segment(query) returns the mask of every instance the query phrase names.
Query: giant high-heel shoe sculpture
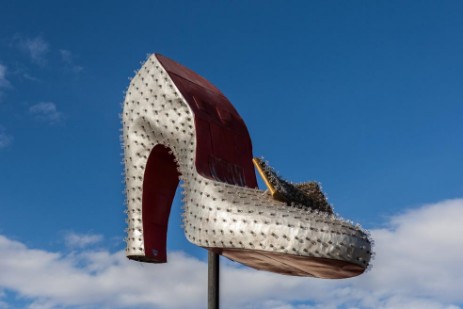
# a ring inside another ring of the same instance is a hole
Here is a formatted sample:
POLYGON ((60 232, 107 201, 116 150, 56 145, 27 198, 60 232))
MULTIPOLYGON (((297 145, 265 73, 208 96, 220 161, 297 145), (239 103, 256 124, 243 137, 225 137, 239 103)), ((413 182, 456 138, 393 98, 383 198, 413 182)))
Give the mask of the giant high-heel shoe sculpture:
MULTIPOLYGON (((333 215, 329 209, 316 209, 298 200, 291 202, 291 197, 287 195, 278 199, 273 192, 259 190, 253 165, 251 140, 244 122, 229 101, 216 87, 194 72, 161 55, 150 56, 132 80, 126 94, 123 113, 123 130, 128 221, 127 256, 133 260, 156 263, 166 262, 166 243, 168 219, 173 198, 178 184, 182 180, 184 209, 184 228, 187 239, 194 244, 214 251, 242 264, 258 269, 291 275, 327 278, 345 278, 362 274, 369 264, 371 253, 371 243, 365 231, 333 215)), ((265 172, 265 162, 254 160, 263 177, 271 178, 271 172, 265 172)), ((274 179, 273 185, 278 185, 279 179, 274 179)))

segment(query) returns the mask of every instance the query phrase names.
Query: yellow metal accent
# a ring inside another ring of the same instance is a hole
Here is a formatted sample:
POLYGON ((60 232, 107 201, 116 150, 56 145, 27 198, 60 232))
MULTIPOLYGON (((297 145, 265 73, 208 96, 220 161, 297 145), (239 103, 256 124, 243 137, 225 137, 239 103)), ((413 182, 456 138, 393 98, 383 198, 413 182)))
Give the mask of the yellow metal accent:
POLYGON ((273 197, 275 195, 277 191, 272 184, 271 184, 262 168, 257 158, 253 158, 252 160, 256 168, 266 185, 273 197))

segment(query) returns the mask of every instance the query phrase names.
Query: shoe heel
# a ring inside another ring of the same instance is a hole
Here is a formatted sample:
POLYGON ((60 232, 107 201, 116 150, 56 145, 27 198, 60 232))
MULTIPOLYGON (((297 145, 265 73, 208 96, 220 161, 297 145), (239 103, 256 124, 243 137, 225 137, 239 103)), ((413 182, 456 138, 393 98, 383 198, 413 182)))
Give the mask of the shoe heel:
MULTIPOLYGON (((128 258, 139 261, 155 263, 163 263, 167 262, 167 252, 166 248, 168 223, 171 207, 179 181, 179 175, 175 158, 170 149, 158 143, 151 151, 147 160, 143 175, 141 207, 141 217, 136 211, 129 215, 129 229, 128 252, 128 258), (131 221, 137 223, 142 226, 130 226, 131 221)), ((135 209, 140 205, 136 205, 128 208, 135 209)), ((136 199, 128 202, 136 202, 136 199)))

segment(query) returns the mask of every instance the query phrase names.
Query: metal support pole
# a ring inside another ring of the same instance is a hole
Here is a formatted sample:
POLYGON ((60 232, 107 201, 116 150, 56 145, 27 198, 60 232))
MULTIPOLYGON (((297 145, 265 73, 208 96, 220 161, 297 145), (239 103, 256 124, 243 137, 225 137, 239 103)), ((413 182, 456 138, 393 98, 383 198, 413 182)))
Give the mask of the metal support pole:
POLYGON ((219 255, 209 250, 208 253, 208 309, 219 309, 219 255))

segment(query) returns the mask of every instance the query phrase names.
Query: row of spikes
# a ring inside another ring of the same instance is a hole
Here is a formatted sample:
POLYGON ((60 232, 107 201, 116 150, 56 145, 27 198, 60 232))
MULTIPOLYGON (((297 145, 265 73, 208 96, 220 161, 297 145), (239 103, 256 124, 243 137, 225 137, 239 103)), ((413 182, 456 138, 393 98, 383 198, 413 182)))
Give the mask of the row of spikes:
MULTIPOLYGON (((261 241, 258 245, 260 246, 260 250, 278 250, 281 252, 294 254, 299 255, 318 256, 316 257, 336 258, 342 260, 346 258, 350 260, 354 259, 365 266, 368 264, 367 260, 361 256, 354 256, 348 252, 342 253, 329 251, 321 252, 318 250, 313 251, 306 247, 307 248, 298 249, 293 247, 289 248, 283 245, 278 246, 271 243, 265 246, 261 241)), ((212 246, 216 246, 221 248, 240 249, 254 249, 258 246, 251 241, 243 241, 231 240, 227 241, 221 240, 214 240, 204 239, 199 236, 197 237, 191 234, 187 233, 187 237, 195 243, 197 243, 201 246, 205 246, 207 247, 212 246), (217 246, 218 243, 221 246, 217 246)))
MULTIPOLYGON (((322 228, 310 226, 306 226, 301 224, 294 224, 288 223, 284 224, 280 222, 272 222, 264 219, 261 223, 263 223, 266 225, 272 224, 284 226, 284 225, 292 229, 296 229, 309 230, 313 232, 318 232, 337 235, 342 236, 342 235, 356 238, 364 242, 368 240, 364 235, 353 234, 339 231, 339 229, 327 230, 322 228)), ((189 218, 194 217, 192 218, 198 219, 198 215, 191 210, 182 215, 184 224, 188 222, 189 218)), ((236 223, 239 221, 245 224, 249 221, 250 223, 253 222, 255 224, 259 223, 258 220, 240 219, 233 218, 229 219, 231 223, 236 223)), ((199 220, 205 220, 205 222, 209 222, 210 219, 207 217, 200 217, 199 220)), ((223 223, 225 224, 229 221, 226 219, 222 218, 223 223)), ((218 220, 214 219, 214 223, 218 220)), ((205 206, 202 207, 205 209, 205 206)))
MULTIPOLYGON (((123 132, 125 127, 126 128, 128 129, 128 127, 125 123, 124 121, 123 123, 123 130, 122 130, 123 132)), ((137 210, 140 214, 141 213, 141 209, 138 208, 137 210)), ((142 251, 142 247, 138 248, 138 250, 142 251)), ((124 160, 127 166, 128 161, 126 160, 124 160)), ((141 193, 141 187, 138 187, 138 188, 141 193)), ((138 219, 139 222, 141 222, 141 219, 138 219)), ((141 238, 137 239, 140 241, 141 241, 141 238)), ((129 102, 126 102, 127 106, 129 102)), ((141 233, 141 229, 137 229, 140 231, 141 233)), ((136 249, 134 246, 132 249, 136 249)), ((123 136, 121 139, 124 140, 123 136)), ((124 173, 127 174, 127 173, 128 172, 124 173)), ((135 238, 132 239, 135 240, 135 238)), ((146 70, 146 67, 145 68, 146 70)), ((128 139, 128 136, 127 137, 128 139)), ((128 248, 127 249, 128 251, 128 248)))
MULTIPOLYGON (((300 219, 306 218, 311 221, 313 221, 313 216, 317 216, 319 220, 316 221, 329 223, 335 221, 341 223, 339 216, 327 215, 325 212, 303 208, 296 208, 295 209, 300 216, 300 219), (308 213, 311 217, 306 217, 308 213)), ((341 224, 342 227, 348 228, 354 232, 362 231, 361 230, 360 226, 356 226, 353 228, 351 224, 341 224)), ((207 197, 211 197, 213 200, 216 199, 212 194, 199 192, 199 194, 207 197)), ((280 211, 281 209, 280 205, 277 205, 277 207, 274 206, 267 210, 274 211, 280 211)), ((190 194, 195 195, 198 190, 196 189, 192 189, 190 194)), ((190 202, 193 200, 190 198, 184 200, 184 202, 190 202)), ((268 207, 263 206, 259 209, 263 210, 268 207)), ((184 190, 188 192, 188 187, 185 187, 184 190)), ((294 213, 294 211, 288 211, 288 213, 294 213)), ((238 197, 241 199, 244 197, 240 196, 238 197)), ((227 193, 233 193, 232 191, 227 193)), ((235 202, 239 202, 236 199, 235 202)), ((225 200, 222 198, 223 202, 225 200)))

